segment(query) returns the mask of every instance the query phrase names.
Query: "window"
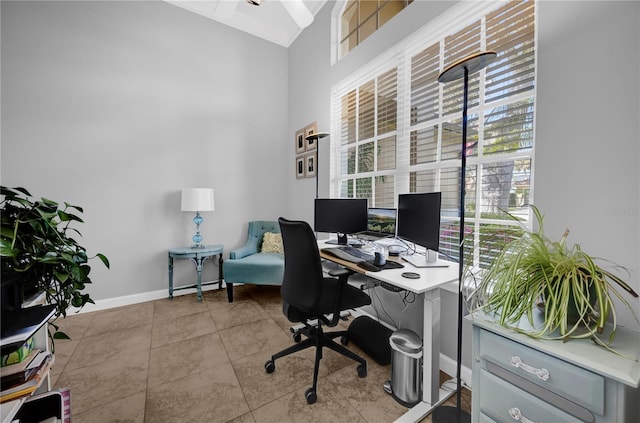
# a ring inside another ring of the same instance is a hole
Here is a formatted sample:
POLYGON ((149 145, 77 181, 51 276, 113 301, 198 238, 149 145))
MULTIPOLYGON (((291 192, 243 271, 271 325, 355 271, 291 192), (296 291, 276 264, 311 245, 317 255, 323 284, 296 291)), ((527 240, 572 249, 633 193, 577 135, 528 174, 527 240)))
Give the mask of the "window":
POLYGON ((414 0, 347 0, 345 4, 340 20, 340 57, 344 57, 350 51, 413 1, 414 0))
POLYGON ((407 41, 402 52, 383 59, 333 90, 332 132, 339 133, 339 137, 332 137, 331 196, 367 198, 371 207, 396 207, 398 193, 442 191, 441 251, 457 260, 458 254, 462 112, 462 80, 442 84, 437 81, 438 74, 447 65, 474 52, 490 49, 498 53, 497 59, 485 69, 470 76, 469 87, 467 147, 468 153, 465 186, 466 261, 483 268, 503 244, 521 232, 520 226, 507 216, 505 211, 529 225, 529 203, 532 197, 532 164, 534 152, 535 71, 535 3, 531 1, 511 1, 495 9, 483 10, 467 22, 451 25, 451 16, 443 17, 440 33, 424 32, 407 41))

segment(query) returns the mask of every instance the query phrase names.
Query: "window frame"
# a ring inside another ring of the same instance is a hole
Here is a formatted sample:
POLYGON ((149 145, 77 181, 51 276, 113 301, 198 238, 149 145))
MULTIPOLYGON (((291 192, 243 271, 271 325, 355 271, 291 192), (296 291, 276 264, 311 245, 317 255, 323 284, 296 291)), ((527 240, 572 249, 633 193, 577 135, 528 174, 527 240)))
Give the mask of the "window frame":
MULTIPOLYGON (((332 11, 332 17, 331 21, 332 25, 331 46, 331 63, 333 64, 345 57, 366 39, 408 6, 415 0, 366 0, 369 1, 377 1, 376 10, 361 21, 358 15, 356 27, 349 32, 345 37, 343 34, 343 16, 349 4, 349 0, 337 0, 332 11), (402 7, 380 24, 382 11, 390 3, 395 1, 403 3, 402 7), (360 36, 360 30, 371 19, 375 19, 375 29, 361 40, 360 36), (356 35, 356 44, 346 52, 342 53, 342 43, 355 33, 356 35)), ((357 13, 360 13, 359 3, 357 13)), ((355 0, 357 4, 362 0, 355 0)))
MULTIPOLYGON (((330 197, 340 197, 342 176, 339 172, 342 151, 341 140, 341 99, 348 92, 377 77, 395 66, 398 70, 397 94, 396 151, 396 168, 390 172, 394 174, 394 202, 393 207, 397 207, 398 194, 410 192, 410 176, 413 171, 445 168, 441 161, 411 165, 409 159, 412 132, 419 129, 432 127, 436 121, 440 137, 443 123, 462 119, 457 112, 450 114, 442 114, 442 105, 439 100, 439 117, 417 124, 411 124, 411 59, 434 43, 444 44, 445 38, 475 21, 482 20, 481 48, 485 49, 486 35, 484 31, 487 15, 511 2, 506 0, 498 2, 461 2, 379 58, 332 88, 331 140, 330 167, 330 197)), ((499 107, 513 104, 526 99, 532 100, 531 145, 528 151, 505 152, 495 155, 483 153, 480 147, 476 155, 467 157, 467 169, 482 169, 483 165, 519 160, 529 160, 529 183, 528 204, 533 204, 534 184, 536 84, 532 89, 504 97, 484 104, 484 94, 485 70, 480 71, 479 103, 468 108, 470 118, 482 110, 488 114, 499 107)), ((505 219, 486 219, 481 215, 482 173, 477 170, 474 194, 476 207, 472 216, 465 212, 465 227, 472 227, 474 236, 470 248, 473 253, 473 263, 479 265, 482 259, 480 246, 481 228, 485 225, 501 225, 507 228, 520 228, 531 229, 532 221, 529 208, 520 221, 511 220, 505 215, 505 219)), ((533 1, 535 9, 533 26, 534 65, 533 78, 537 79, 537 7, 533 1)), ((356 131, 356 146, 389 136, 389 132, 382 135, 377 133, 377 112, 374 137, 360 140, 356 131)), ((446 168, 460 169, 461 159, 449 159, 446 164, 446 168)), ((479 147, 484 135, 484 118, 478 121, 479 147)), ((442 222, 460 222, 457 211, 455 216, 442 216, 442 222)), ((444 53, 439 51, 439 70, 445 67, 444 53)), ((439 84, 437 97, 441 100, 446 84, 439 84)), ((390 173, 375 170, 365 175, 372 176, 390 173)), ((369 207, 381 207, 373 201, 369 207)), ((356 172, 351 178, 356 179, 361 175, 356 172)), ((441 191, 440 181, 434 182, 441 191)), ((464 203, 469 203, 469 193, 464 203)), ((376 197, 371 192, 369 199, 376 197)), ((356 189, 351 193, 356 196, 356 189)))

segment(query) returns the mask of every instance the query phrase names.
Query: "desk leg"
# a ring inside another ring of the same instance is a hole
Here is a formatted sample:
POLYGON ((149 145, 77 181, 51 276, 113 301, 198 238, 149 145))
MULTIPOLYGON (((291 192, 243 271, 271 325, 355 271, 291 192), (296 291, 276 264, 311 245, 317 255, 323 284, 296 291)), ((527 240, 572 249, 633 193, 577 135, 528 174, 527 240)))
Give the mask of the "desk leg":
POLYGON ((423 336, 423 401, 433 404, 439 403, 439 372, 440 336, 440 288, 425 292, 424 297, 423 336), (430 346, 426 345, 430 342, 430 346))
POLYGON ((169 294, 169 299, 173 299, 173 258, 170 254, 168 257, 168 274, 169 294))

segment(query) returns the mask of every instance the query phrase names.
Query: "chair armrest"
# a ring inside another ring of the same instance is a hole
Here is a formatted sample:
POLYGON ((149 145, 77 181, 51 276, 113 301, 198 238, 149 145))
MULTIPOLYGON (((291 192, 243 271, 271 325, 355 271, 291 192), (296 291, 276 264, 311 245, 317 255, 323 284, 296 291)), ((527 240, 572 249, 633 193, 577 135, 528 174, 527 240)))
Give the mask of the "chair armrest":
POLYGON ((247 256, 258 253, 255 242, 250 242, 248 241, 242 246, 237 249, 230 252, 228 257, 231 259, 240 259, 247 256))
POLYGON ((329 275, 338 279, 340 284, 340 289, 336 298, 333 312, 331 321, 322 317, 328 327, 335 327, 338 323, 341 318, 340 314, 341 314, 340 306, 342 294, 343 294, 344 288, 347 283, 348 279, 355 272, 351 270, 346 268, 338 268, 340 269, 335 269, 328 272, 329 275))
POLYGON ((329 271, 328 273, 330 276, 339 278, 342 276, 347 276, 347 277, 354 273, 354 272, 346 268, 341 268, 337 269, 334 269, 329 271))

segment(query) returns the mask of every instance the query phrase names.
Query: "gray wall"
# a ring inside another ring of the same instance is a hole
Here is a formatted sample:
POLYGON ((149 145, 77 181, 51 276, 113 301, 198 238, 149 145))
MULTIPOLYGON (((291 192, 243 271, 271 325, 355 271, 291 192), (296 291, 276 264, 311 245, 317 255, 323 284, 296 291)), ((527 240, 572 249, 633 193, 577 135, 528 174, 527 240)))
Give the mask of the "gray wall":
MULTIPOLYGON (((570 229, 569 241, 580 244, 584 250, 596 256, 608 259, 630 270, 628 280, 636 292, 640 292, 640 172, 640 2, 548 2, 539 3, 539 29, 535 183, 535 203, 546 213, 545 230, 549 236, 560 237, 566 228, 570 229)), ((618 307, 620 322, 624 326, 639 328, 626 308, 618 307)), ((640 300, 625 296, 640 315, 640 300)))
MULTIPOLYGON (((109 272, 96 262, 92 274, 95 283, 88 290, 96 300, 161 290, 167 292, 167 247, 190 245, 194 229, 192 212, 180 212, 180 188, 190 186, 214 187, 216 211, 204 213, 203 237, 206 243, 223 243, 227 252, 245 241, 248 219, 275 219, 286 211, 287 192, 280 187, 288 176, 289 159, 282 152, 291 148, 287 126, 287 49, 224 26, 164 2, 2 2, 2 185, 27 187, 32 194, 83 206, 85 224, 80 228, 89 253, 104 252, 112 262, 109 272)), ((189 261, 176 262, 175 282, 186 283, 195 280, 194 267, 189 261)), ((204 280, 217 279, 217 268, 207 263, 204 280)))

